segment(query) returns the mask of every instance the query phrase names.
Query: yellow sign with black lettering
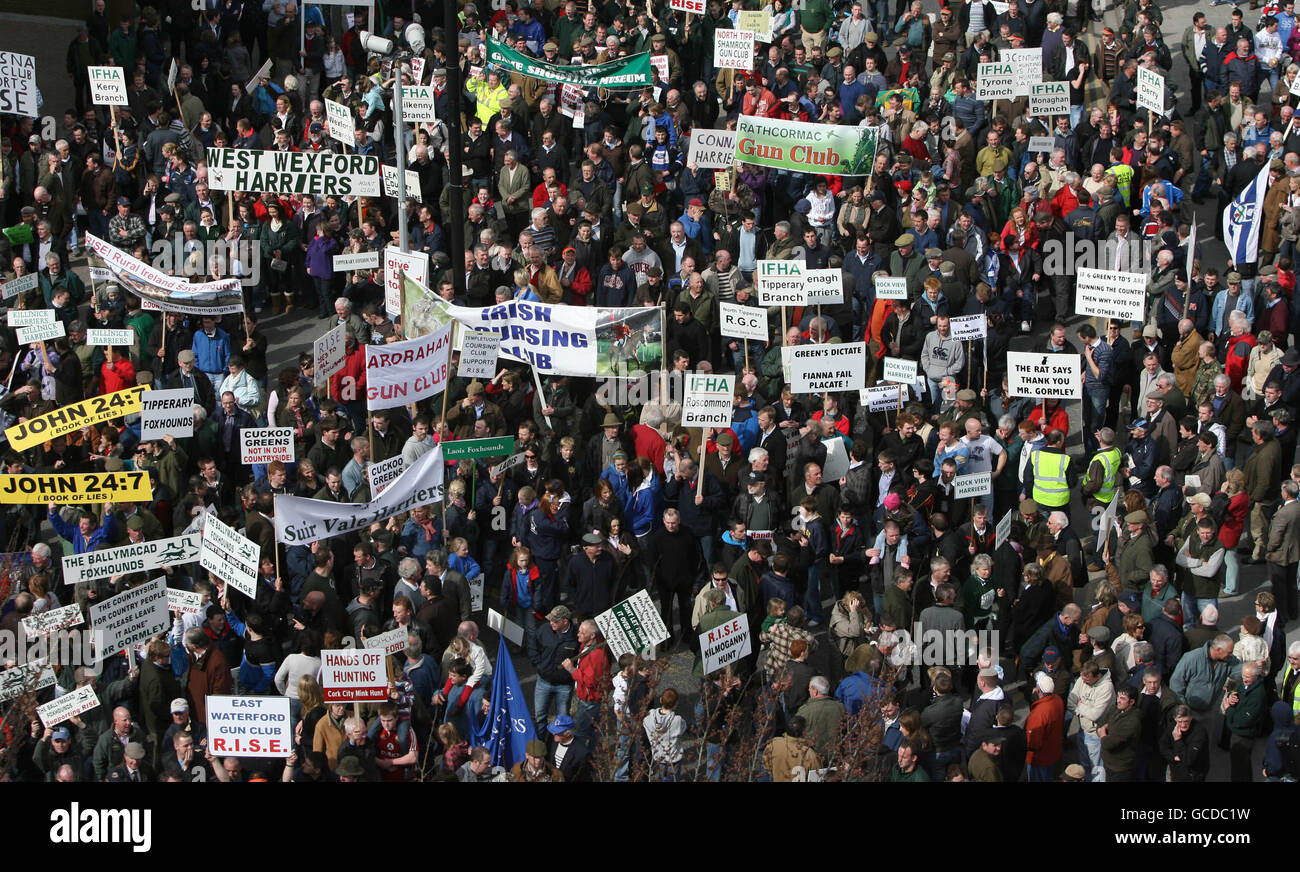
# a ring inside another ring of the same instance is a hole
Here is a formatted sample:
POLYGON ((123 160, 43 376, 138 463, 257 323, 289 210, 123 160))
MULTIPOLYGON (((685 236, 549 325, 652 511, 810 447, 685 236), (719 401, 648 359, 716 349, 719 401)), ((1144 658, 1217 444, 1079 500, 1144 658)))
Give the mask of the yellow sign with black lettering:
POLYGON ((85 427, 141 412, 141 392, 148 390, 148 386, 137 386, 112 393, 69 404, 46 414, 24 421, 5 430, 5 434, 11 448, 21 451, 85 427))
POLYGON ((0 475, 0 504, 25 504, 107 502, 141 502, 153 499, 147 471, 108 473, 4 475, 0 475))

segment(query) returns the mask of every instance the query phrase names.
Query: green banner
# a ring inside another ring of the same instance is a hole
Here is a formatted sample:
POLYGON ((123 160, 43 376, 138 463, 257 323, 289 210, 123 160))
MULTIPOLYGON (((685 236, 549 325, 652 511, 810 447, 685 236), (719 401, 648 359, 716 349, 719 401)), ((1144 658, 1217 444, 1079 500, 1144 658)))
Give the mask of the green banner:
POLYGON ((476 439, 454 440, 442 443, 444 460, 475 459, 485 457, 508 455, 515 451, 515 441, 513 437, 505 436, 476 439))
POLYGON ((735 158, 738 162, 800 172, 833 175, 871 175, 879 135, 876 129, 774 119, 743 115, 738 120, 735 158))
POLYGON ((620 88, 651 86, 651 68, 648 52, 596 65, 568 66, 552 65, 519 52, 489 37, 488 41, 488 62, 523 75, 551 82, 574 85, 586 88, 620 88))

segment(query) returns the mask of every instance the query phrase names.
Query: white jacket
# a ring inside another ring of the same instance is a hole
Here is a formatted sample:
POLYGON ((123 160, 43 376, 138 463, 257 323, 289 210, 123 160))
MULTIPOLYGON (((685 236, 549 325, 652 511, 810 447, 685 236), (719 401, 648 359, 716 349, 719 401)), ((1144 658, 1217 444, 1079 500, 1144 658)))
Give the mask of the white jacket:
POLYGON ((1082 678, 1077 679, 1069 694, 1067 708, 1078 716, 1081 729, 1094 737, 1098 727, 1106 718, 1114 703, 1115 688, 1108 670, 1103 670, 1101 677, 1094 685, 1090 686, 1085 683, 1082 678))

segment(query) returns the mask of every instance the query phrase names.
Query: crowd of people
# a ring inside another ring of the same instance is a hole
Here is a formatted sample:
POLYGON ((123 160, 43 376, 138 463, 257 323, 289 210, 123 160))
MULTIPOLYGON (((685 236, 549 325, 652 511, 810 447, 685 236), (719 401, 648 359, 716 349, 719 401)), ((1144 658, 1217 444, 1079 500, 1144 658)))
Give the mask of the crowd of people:
POLYGON ((5 116, 1 158, 6 280, 38 275, 10 310, 52 309, 66 336, 24 346, 0 327, 3 426, 134 385, 194 389, 194 436, 142 439, 138 414, 93 425, 3 457, 5 474, 145 470, 153 496, 147 503, 4 505, 0 529, 11 566, 0 630, 21 634, 22 618, 74 603, 85 610, 147 580, 137 572, 63 585, 60 558, 192 531, 209 508, 261 550, 256 598, 194 564, 164 567, 168 585, 203 595, 203 610, 97 670, 59 667, 58 685, 6 701, 4 770, 11 780, 769 780, 1184 781, 1300 778, 1300 645, 1285 638, 1300 613, 1300 463, 1300 300, 1294 300, 1300 133, 1292 129, 1300 40, 1293 4, 1196 12, 1180 43, 1191 84, 1178 88, 1162 10, 1151 0, 1106 9, 1085 0, 1012 0, 1001 14, 990 2, 772 0, 750 71, 714 67, 714 33, 736 27, 746 0, 709 0, 704 15, 627 2, 465 4, 450 35, 437 5, 399 0, 380 11, 284 1, 146 4, 115 20, 97 0, 66 52, 75 98, 51 137, 34 119, 5 116), (409 218, 409 249, 430 256, 429 292, 464 307, 510 302, 663 309, 665 369, 737 374, 730 428, 683 429, 680 394, 625 404, 590 377, 535 374, 506 358, 493 379, 451 378, 444 397, 368 413, 364 347, 406 337, 399 313, 387 311, 381 270, 334 270, 333 257, 397 245, 399 209, 409 218), (446 462, 446 499, 310 545, 276 542, 275 497, 368 503, 370 465, 401 454, 409 466, 442 443, 489 436, 513 436, 520 465, 498 472, 500 457, 446 462), (206 148, 404 154, 419 183, 407 199, 213 189, 206 148), (691 161, 694 131, 735 128, 741 115, 876 129, 871 175, 827 176, 743 163, 719 172, 691 161), (129 289, 85 275, 87 232, 136 257, 194 281, 240 277, 245 312, 218 316, 155 311, 129 289), (471 742, 501 667, 479 641, 491 607, 523 627, 535 738, 520 761, 471 742), (891 408, 872 411, 858 392, 794 393, 782 357, 792 345, 866 342, 866 387, 882 382, 884 357, 917 361, 920 377, 891 408), (205 739, 208 695, 281 694, 291 700, 296 746, 287 761, 214 756, 205 739), (719 303, 757 307, 760 260, 842 270, 842 302, 769 311, 767 342, 721 335, 719 303), (401 627, 409 633, 390 673, 390 702, 354 708, 322 699, 320 654, 401 627), (641 589, 652 593, 671 636, 658 650, 690 649, 696 668, 684 685, 640 655, 611 656, 594 618, 641 589), (1207 266, 1192 232, 1195 203, 1227 205, 1268 168, 1256 261, 1207 266), (1147 274, 1145 324, 1076 317, 1072 261, 1083 243, 1109 268, 1147 274), (547 64, 584 66, 650 53, 652 85, 620 89, 566 87, 488 63, 488 39, 547 64), (1040 47, 1043 81, 1069 82, 1070 113, 1035 116, 1027 98, 977 100, 979 64, 1040 47), (1011 394, 1005 362, 1015 348, 1082 358, 1082 405, 1011 394), (698 636, 744 615, 752 634, 751 655, 705 675, 698 636), (266 425, 293 429, 294 463, 241 464, 241 431, 266 425), (398 124, 392 93, 398 81, 432 86, 438 121, 398 124), (297 362, 272 372, 260 319, 299 319, 297 362), (33 705, 90 684, 102 705, 46 729, 33 705), (130 106, 93 105, 87 69, 102 64, 124 70, 130 106), (347 337, 342 370, 317 380, 309 340, 339 325, 347 337), (925 660, 926 634, 990 633, 958 660, 925 660), (1137 106, 1139 67, 1165 77, 1164 117, 1137 106), (326 99, 350 112, 356 136, 344 144, 329 132, 326 99), (359 34, 373 27, 409 55, 368 55, 359 34), (1219 628, 1219 610, 1253 595, 1235 638, 1219 628), (989 472, 987 496, 957 499, 956 477, 989 472), (957 341, 950 318, 983 315, 985 338, 957 341), (88 330, 132 329, 129 345, 88 345, 88 330), (879 277, 906 278, 906 299, 877 299, 879 277), (447 69, 459 69, 461 117, 452 117, 447 69), (449 181, 465 185, 464 214, 453 212, 449 181), (449 124, 462 129, 462 155, 449 154, 449 124), (466 250, 451 250, 450 222, 461 222, 466 250), (1241 565, 1267 564, 1265 585, 1241 565))

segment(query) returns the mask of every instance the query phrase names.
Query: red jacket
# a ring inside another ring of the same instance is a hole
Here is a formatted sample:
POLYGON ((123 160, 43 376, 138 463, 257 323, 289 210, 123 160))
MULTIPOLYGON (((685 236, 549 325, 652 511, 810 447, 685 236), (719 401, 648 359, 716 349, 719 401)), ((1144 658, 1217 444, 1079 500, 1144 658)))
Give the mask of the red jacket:
MULTIPOLYGON (((1240 392, 1252 349, 1256 344, 1255 336, 1251 333, 1245 333, 1240 336, 1229 339, 1226 352, 1225 371, 1231 380, 1231 390, 1240 392)), ((1280 334, 1273 335, 1285 335, 1285 330, 1280 334)))
POLYGON ((604 643, 579 656, 577 668, 572 674, 575 682, 575 693, 579 699, 589 702, 596 702, 604 697, 610 665, 610 655, 604 643))
POLYGON ((1058 218, 1063 219, 1079 206, 1079 197, 1068 184, 1060 190, 1053 198, 1050 204, 1050 211, 1058 218))
POLYGON ((1051 429, 1058 429, 1065 433, 1069 434, 1069 422, 1068 413, 1059 405, 1049 415, 1045 427, 1043 420, 1043 404, 1036 405, 1028 418, 1039 424, 1041 430, 1045 433, 1051 429))
POLYGON ((135 386, 136 382, 134 366, 129 359, 121 358, 114 363, 106 361, 102 364, 100 377, 101 393, 107 394, 135 386))
POLYGON ((663 463, 667 444, 661 435, 654 429, 642 424, 636 424, 631 427, 629 432, 632 437, 634 449, 638 457, 646 457, 653 463, 659 473, 663 475, 663 463))
POLYGON ((1061 758, 1065 724, 1064 725, 1065 704, 1060 695, 1053 693, 1033 701, 1024 726, 1028 751, 1026 755, 1027 765, 1052 766, 1061 758))
POLYGON ((342 403, 364 402, 366 398, 366 377, 365 356, 363 347, 358 342, 351 352, 346 353, 342 369, 330 377, 330 396, 342 403), (345 386, 348 390, 349 396, 343 396, 345 386))
POLYGON ((1218 535, 1220 543, 1226 548, 1233 549, 1237 547, 1244 528, 1245 521, 1250 509, 1250 501, 1248 495, 1244 492, 1238 492, 1231 497, 1222 524, 1219 528, 1218 535))

